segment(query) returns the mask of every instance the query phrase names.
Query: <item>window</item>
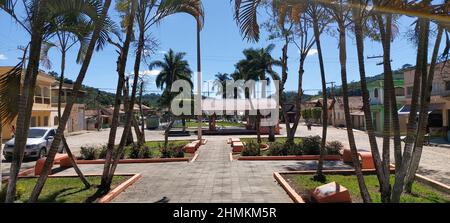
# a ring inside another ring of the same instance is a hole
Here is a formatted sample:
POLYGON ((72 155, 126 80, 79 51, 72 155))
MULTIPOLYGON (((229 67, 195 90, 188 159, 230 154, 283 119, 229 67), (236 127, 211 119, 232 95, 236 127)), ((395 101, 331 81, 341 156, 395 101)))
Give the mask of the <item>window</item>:
POLYGON ((407 94, 406 92, 407 96, 411 96, 413 91, 413 87, 407 87, 407 94))
POLYGON ((39 86, 36 86, 35 91, 35 103, 42 104, 44 103, 43 99, 42 95, 43 97, 41 89, 39 86))
POLYGON ((32 118, 31 116, 30 125, 32 127, 36 127, 36 118, 34 115, 32 118))
POLYGON ((396 87, 398 88, 395 88, 395 92, 396 96, 405 96, 404 92, 404 88, 400 87, 396 87))
POLYGON ((56 135, 55 130, 50 130, 50 132, 49 132, 47 137, 51 136, 55 136, 56 135))
POLYGON ((54 124, 55 126, 59 125, 59 121, 58 116, 55 116, 54 119, 54 124))
POLYGON ((374 97, 377 98, 379 97, 379 93, 378 88, 375 88, 374 91, 374 97))
POLYGON ((37 118, 37 126, 41 126, 41 118, 39 115, 37 118))

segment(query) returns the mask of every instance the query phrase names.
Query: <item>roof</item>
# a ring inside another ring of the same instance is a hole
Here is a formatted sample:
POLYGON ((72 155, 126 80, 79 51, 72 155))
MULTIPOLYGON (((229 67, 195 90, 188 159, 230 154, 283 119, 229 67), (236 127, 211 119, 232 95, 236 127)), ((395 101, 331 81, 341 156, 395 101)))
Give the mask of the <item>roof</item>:
MULTIPOLYGON (((49 80, 50 82, 54 82, 55 80, 56 79, 52 76, 47 74, 41 70, 39 70, 38 74, 38 78, 43 78, 49 80)), ((0 66, 0 76, 4 74, 14 68, 14 66, 0 66)))
MULTIPOLYGON (((350 110, 361 110, 363 107, 363 101, 362 96, 350 96, 352 97, 348 97, 350 110)), ((336 97, 336 106, 338 106, 341 108, 343 108, 343 97, 336 97)))
MULTIPOLYGON (((143 104, 142 107, 143 110, 151 110, 153 109, 143 104)), ((140 110, 140 108, 138 104, 135 104, 133 110, 140 110)), ((120 110, 124 110, 124 106, 122 103, 120 106, 120 110)))

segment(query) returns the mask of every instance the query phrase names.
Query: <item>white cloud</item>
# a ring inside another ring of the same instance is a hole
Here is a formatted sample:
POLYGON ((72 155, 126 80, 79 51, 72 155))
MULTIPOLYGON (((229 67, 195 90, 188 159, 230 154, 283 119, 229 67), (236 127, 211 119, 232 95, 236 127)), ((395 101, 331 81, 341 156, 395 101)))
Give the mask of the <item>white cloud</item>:
POLYGON ((157 53, 162 54, 167 54, 168 52, 164 50, 161 50, 157 53))
POLYGON ((143 70, 145 71, 140 71, 139 73, 140 75, 149 76, 155 76, 159 75, 161 71, 159 70, 143 70))
POLYGON ((317 54, 318 54, 318 50, 316 49, 310 49, 307 55, 308 56, 313 56, 317 54))
POLYGON ((0 60, 7 60, 8 59, 4 54, 0 54, 0 60))

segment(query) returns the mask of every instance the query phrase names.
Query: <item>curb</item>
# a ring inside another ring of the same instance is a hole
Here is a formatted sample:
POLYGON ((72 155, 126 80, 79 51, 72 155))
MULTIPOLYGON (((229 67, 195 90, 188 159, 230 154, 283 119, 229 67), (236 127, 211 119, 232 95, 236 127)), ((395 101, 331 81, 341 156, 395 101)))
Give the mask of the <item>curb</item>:
POLYGON ((198 157, 199 154, 197 153, 195 153, 194 157, 188 162, 191 163, 195 162, 198 157))
MULTIPOLYGON (((245 157, 241 156, 237 158, 237 160, 244 161, 294 161, 301 160, 310 161, 319 160, 320 156, 318 155, 304 155, 302 156, 249 156, 245 157)), ((338 161, 342 160, 341 156, 339 155, 329 155, 324 157, 325 162, 326 161, 338 161)))
POLYGON ((305 202, 302 198, 289 184, 281 175, 280 173, 276 172, 274 172, 273 175, 276 180, 283 188, 289 196, 294 202, 295 203, 305 203, 305 202))
POLYGON ((136 174, 132 177, 118 186, 112 190, 107 194, 101 198, 99 200, 97 203, 108 203, 118 196, 121 193, 126 189, 133 184, 142 177, 142 174, 138 173, 140 174, 136 174))

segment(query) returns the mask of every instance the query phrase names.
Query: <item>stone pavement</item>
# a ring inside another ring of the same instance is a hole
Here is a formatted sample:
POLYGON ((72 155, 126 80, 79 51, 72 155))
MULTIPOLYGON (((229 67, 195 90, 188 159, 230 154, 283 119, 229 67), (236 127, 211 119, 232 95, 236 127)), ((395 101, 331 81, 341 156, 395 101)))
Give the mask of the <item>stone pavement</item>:
MULTIPOLYGON (((288 203, 292 201, 282 188, 278 185, 273 176, 274 171, 315 169, 317 163, 313 161, 280 161, 276 162, 246 161, 229 161, 230 147, 223 138, 210 140, 207 144, 200 147, 198 159, 192 163, 132 164, 119 165, 117 173, 143 173, 141 178, 112 202, 142 202, 146 203, 161 202, 190 202, 203 203, 240 202, 244 203, 263 202, 288 203)), ((81 167, 84 173, 101 173, 102 165, 82 165, 81 167)), ((348 168, 339 162, 326 162, 327 168, 331 165, 348 168)), ((72 169, 59 173, 60 174, 74 173, 72 169)))

